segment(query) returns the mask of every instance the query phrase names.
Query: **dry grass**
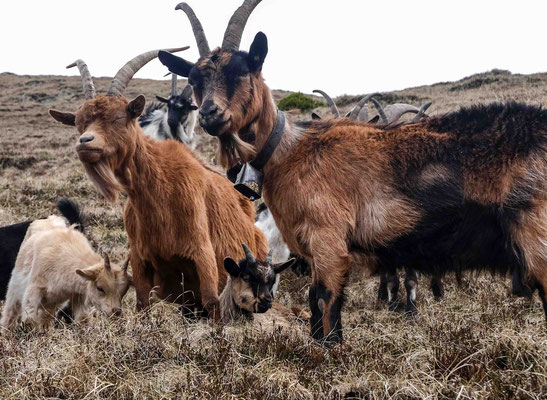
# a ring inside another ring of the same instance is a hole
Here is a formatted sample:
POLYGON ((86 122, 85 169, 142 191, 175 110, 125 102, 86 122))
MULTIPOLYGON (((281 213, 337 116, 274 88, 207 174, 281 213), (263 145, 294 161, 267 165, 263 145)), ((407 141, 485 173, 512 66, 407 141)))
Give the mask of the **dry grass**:
MULTIPOLYGON (((377 279, 361 276, 357 270, 348 289, 348 301, 344 311, 346 344, 327 350, 309 341, 306 326, 296 326, 290 330, 262 330, 248 324, 222 328, 183 320, 173 305, 159 304, 146 313, 136 314, 134 294, 131 290, 125 301, 125 316, 116 322, 100 318, 83 326, 61 326, 42 335, 22 330, 0 337, 0 398, 231 398, 391 398, 395 399, 422 398, 547 398, 547 337, 539 300, 515 299, 509 295, 509 281, 489 276, 467 277, 464 287, 458 288, 452 278, 447 279, 446 298, 434 303, 424 278, 418 299, 420 314, 411 320, 387 311, 385 305, 376 303, 377 279)), ((59 125, 47 115, 47 108, 74 110, 81 101, 79 78, 17 76, 3 73, 0 77, 0 225, 48 215, 59 197, 72 197, 84 205, 90 218, 89 232, 96 245, 112 252, 119 261, 127 252, 127 238, 123 228, 122 203, 110 205, 101 198, 86 178, 73 149, 77 136, 76 130, 59 125)), ((471 76, 460 81, 398 91, 383 97, 392 101, 409 101, 415 105, 433 99, 432 113, 449 111, 461 104, 512 99, 547 105, 547 73, 524 76, 494 72, 471 76)), ((282 279, 279 301, 306 307, 308 280, 288 273, 282 279)), ((128 98, 142 92, 150 99, 156 93, 169 93, 169 81, 135 80, 128 89, 128 98)), ((210 138, 200 134, 199 152, 207 160, 213 162, 216 143, 210 138)), ((338 99, 344 111, 350 108, 355 98, 338 99)), ((104 88, 109 80, 99 78, 97 85, 104 88)), ((316 110, 327 117, 327 107, 316 110)), ((275 92, 278 100, 284 92, 275 92)))

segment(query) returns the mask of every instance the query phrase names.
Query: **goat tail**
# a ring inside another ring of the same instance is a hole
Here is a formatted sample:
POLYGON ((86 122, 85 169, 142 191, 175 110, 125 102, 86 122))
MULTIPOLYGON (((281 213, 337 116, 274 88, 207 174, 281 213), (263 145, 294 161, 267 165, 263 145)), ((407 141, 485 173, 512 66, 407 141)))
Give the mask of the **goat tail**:
POLYGON ((76 229, 83 233, 85 226, 85 215, 76 202, 70 199, 65 198, 61 198, 57 203, 57 208, 64 218, 65 217, 67 219, 70 225, 75 225, 76 229))

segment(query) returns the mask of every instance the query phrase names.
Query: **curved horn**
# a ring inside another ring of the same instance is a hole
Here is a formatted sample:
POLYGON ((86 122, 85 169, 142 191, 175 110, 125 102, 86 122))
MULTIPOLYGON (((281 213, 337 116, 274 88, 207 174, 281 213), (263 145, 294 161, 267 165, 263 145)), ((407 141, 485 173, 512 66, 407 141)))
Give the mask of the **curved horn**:
POLYGON ((384 110, 387 119, 390 124, 398 121, 401 117, 403 115, 410 112, 414 113, 418 113, 420 111, 417 107, 407 104, 399 103, 395 103, 397 104, 388 105, 384 110))
POLYGON ((90 72, 86 64, 83 60, 79 59, 74 62, 66 67, 67 69, 76 66, 78 67, 81 77, 82 84, 84 92, 85 100, 94 98, 96 94, 95 89, 90 72))
POLYGON ((181 94, 181 97, 185 99, 191 99, 191 98, 193 91, 192 86, 188 84, 183 90, 181 94))
POLYGON ((255 263, 256 261, 255 257, 245 243, 242 243, 242 246, 245 252, 246 257, 247 261, 251 263, 255 263))
POLYGON ((374 96, 381 97, 381 93, 374 93, 366 95, 364 97, 360 99, 356 106, 352 109, 349 115, 349 118, 353 120, 358 120, 358 117, 361 110, 368 101, 374 96))
POLYGON ((270 263, 271 265, 273 254, 273 249, 270 249, 268 253, 266 258, 266 262, 270 263))
POLYGON ((234 13, 230 19, 227 27, 224 36, 221 48, 224 50, 232 50, 237 51, 239 48, 243 31, 247 21, 254 8, 262 1, 260 0, 244 0, 244 2, 234 13))
MULTIPOLYGON (((135 57, 125 64, 118 72, 113 79, 107 94, 109 96, 115 96, 120 97, 135 73, 147 63, 157 57, 159 50, 153 50, 141 54, 135 57)), ((167 49, 163 50, 170 53, 182 51, 188 49, 189 45, 184 47, 167 49)))
POLYGON ((104 262, 104 266, 106 271, 110 271, 111 269, 110 261, 108 253, 105 252, 103 256, 104 262))
POLYGON ((177 75, 173 73, 171 75, 171 96, 177 96, 177 75))
POLYGON ((313 93, 318 93, 322 95, 325 99, 330 108, 332 113, 334 114, 336 118, 340 118, 340 113, 335 103, 331 97, 328 94, 321 90, 313 90, 313 93))
POLYGON ((373 102, 377 109, 382 123, 387 125, 389 122, 384 111, 384 110, 380 104, 376 99, 372 98, 371 99, 372 103, 373 102))
POLYGON ((425 116, 425 111, 431 106, 432 102, 427 102, 429 103, 426 103, 422 106, 417 114, 413 119, 411 122, 413 123, 418 122, 425 116))
POLYGON ((183 10, 186 14, 191 24, 192 28, 196 41, 197 46, 199 51, 200 57, 204 57, 210 54, 210 49, 202 26, 199 20, 192 9, 187 3, 183 2, 178 4, 175 8, 175 10, 183 10))

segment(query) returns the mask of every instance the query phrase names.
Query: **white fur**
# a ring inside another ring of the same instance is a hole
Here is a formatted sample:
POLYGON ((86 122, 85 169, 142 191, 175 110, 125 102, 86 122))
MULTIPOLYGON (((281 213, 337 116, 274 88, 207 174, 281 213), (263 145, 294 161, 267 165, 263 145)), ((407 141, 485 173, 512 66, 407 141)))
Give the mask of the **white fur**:
POLYGON ((34 221, 29 227, 20 249, 10 280, 0 323, 3 328, 13 328, 19 320, 38 328, 45 328, 58 309, 70 300, 76 321, 81 320, 89 313, 92 306, 108 314, 121 309, 120 291, 125 294, 129 282, 125 273, 120 271, 105 273, 103 259, 94 252, 89 243, 82 233, 67 225, 62 217, 51 216, 46 219, 34 221), (88 274, 98 277, 96 281, 105 286, 104 293, 100 293, 95 286, 95 281, 91 282, 83 278, 75 272, 83 268, 88 274))
MULTIPOLYGON (((156 140, 160 141, 168 139, 177 139, 171 135, 171 131, 167 121, 168 117, 168 113, 166 109, 159 109, 153 111, 150 117, 151 122, 142 128, 143 132, 148 136, 156 140), (163 132, 167 133, 164 136, 163 132)), ((177 136, 181 141, 192 149, 195 149, 196 144, 195 127, 197 120, 197 111, 194 110, 189 113, 187 120, 183 124, 179 124, 177 130, 177 136)))

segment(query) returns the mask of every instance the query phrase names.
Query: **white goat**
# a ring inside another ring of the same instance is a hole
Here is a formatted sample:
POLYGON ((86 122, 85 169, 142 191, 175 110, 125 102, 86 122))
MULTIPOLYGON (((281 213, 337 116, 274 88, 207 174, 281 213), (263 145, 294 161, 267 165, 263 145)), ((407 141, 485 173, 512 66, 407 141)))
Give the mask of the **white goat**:
POLYGON ((5 304, 0 321, 2 327, 12 329, 19 321, 42 330, 46 328, 59 307, 70 301, 75 320, 81 320, 90 313, 92 306, 107 315, 121 315, 121 301, 132 281, 131 277, 127 272, 127 263, 121 268, 112 268, 107 254, 104 260, 94 252, 84 235, 72 226, 68 227, 64 219, 57 216, 51 216, 46 219, 34 221, 29 227, 20 249, 8 288, 5 304))

